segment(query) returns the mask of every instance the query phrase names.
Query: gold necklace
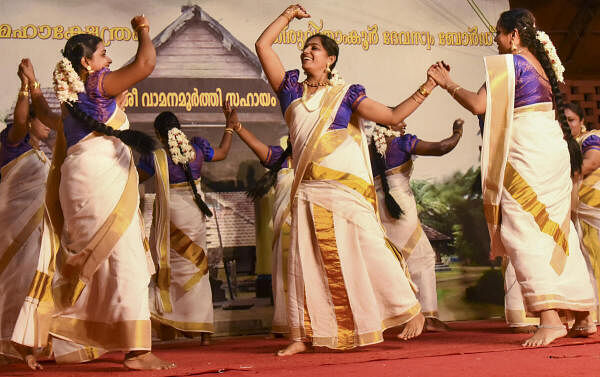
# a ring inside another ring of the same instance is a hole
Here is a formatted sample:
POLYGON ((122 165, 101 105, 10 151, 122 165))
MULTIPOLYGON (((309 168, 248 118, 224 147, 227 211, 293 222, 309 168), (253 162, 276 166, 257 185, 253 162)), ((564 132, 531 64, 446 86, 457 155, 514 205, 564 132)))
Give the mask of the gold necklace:
POLYGON ((304 82, 307 86, 312 87, 322 87, 330 85, 330 83, 328 80, 320 82, 310 82, 307 80, 304 81, 304 82))

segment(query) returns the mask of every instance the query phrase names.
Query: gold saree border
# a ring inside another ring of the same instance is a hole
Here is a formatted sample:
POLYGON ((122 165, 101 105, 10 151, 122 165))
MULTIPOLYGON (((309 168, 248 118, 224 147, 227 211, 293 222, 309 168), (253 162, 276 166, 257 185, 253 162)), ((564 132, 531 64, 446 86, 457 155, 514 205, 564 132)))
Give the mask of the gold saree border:
POLYGON ((540 103, 537 103, 521 107, 514 108, 514 114, 522 114, 532 112, 539 112, 552 111, 553 109, 553 103, 551 102, 544 102, 540 103))
POLYGON ((508 324, 535 325, 539 325, 539 317, 534 317, 528 316, 525 310, 505 309, 505 319, 508 324))
POLYGON ((31 235, 34 230, 39 226, 42 221, 44 214, 45 209, 43 204, 33 215, 26 224, 17 235, 14 239, 12 243, 4 250, 0 259, 0 275, 5 270, 13 258, 22 247, 23 245, 31 235))
POLYGON ((510 163, 506 163, 504 186, 508 192, 524 211, 531 215, 542 233, 549 235, 554 241, 559 248, 555 248, 552 254, 551 265, 557 274, 561 274, 566 263, 566 258, 569 254, 568 238, 570 222, 569 213, 563 221, 562 226, 550 219, 546 206, 539 201, 536 193, 510 163))
POLYGON ((151 350, 151 320, 133 320, 105 323, 67 317, 58 317, 53 319, 50 331, 51 334, 60 338, 80 344, 101 348, 108 351, 151 350))
POLYGON ((57 364, 70 364, 81 363, 94 360, 98 358, 104 353, 106 353, 95 347, 87 346, 72 352, 59 356, 55 355, 54 357, 57 364))
POLYGON ((401 250, 404 256, 407 257, 411 255, 414 249, 421 238, 423 234, 423 230, 420 221, 419 221, 415 229, 401 250))
POLYGON ((595 306, 594 303, 594 299, 577 300, 577 301, 565 298, 564 296, 553 294, 549 294, 545 295, 525 295, 524 297, 528 311, 533 313, 545 310, 555 309, 556 310, 589 311, 594 310, 595 306))
MULTIPOLYGON (((316 204, 312 204, 312 217, 315 235, 323 263, 327 281, 335 315, 337 327, 336 348, 344 349, 353 347, 355 342, 355 326, 354 319, 345 283, 336 239, 333 213, 327 209, 316 204)), ((316 341, 313 337, 313 345, 316 341)))
POLYGON ((20 161, 26 158, 30 155, 37 152, 36 151, 35 149, 31 149, 23 153, 16 158, 12 160, 1 168, 0 171, 0 175, 2 176, 6 176, 13 167, 20 161))
POLYGON ((203 248, 192 241, 184 232, 179 229, 172 223, 170 225, 170 240, 171 248, 176 251, 179 255, 195 265, 199 270, 185 283, 183 287, 186 292, 190 290, 199 282, 202 277, 208 273, 208 259, 203 248))
POLYGON ((155 178, 157 189, 157 199, 154 204, 153 219, 152 227, 154 231, 154 245, 158 254, 158 270, 156 276, 156 282, 159 292, 159 296, 160 304, 164 312, 172 312, 173 308, 170 296, 170 288, 172 273, 170 266, 170 229, 169 192, 170 187, 169 182, 169 177, 167 153, 164 149, 154 150, 155 178))
POLYGON ((214 323, 192 322, 176 321, 165 318, 158 315, 154 313, 151 313, 151 319, 160 323, 174 328, 181 331, 198 332, 214 333, 214 323))
POLYGON ((581 240, 584 247, 590 258, 588 258, 592 268, 596 285, 596 290, 599 291, 600 289, 600 243, 599 230, 597 229, 580 218, 579 222, 582 231, 581 240))
POLYGON ((414 164, 412 160, 409 160, 396 167, 386 170, 385 173, 386 176, 389 176, 397 174, 401 174, 405 176, 410 177, 413 167, 414 164))
POLYGON ((355 191, 362 196, 372 205, 374 209, 377 209, 376 194, 374 185, 369 183, 361 178, 350 173, 340 171, 323 166, 314 163, 310 163, 304 176, 303 181, 323 181, 328 180, 335 181, 355 191))
POLYGON ((600 171, 596 170, 591 174, 583 180, 580 188, 578 192, 579 201, 591 207, 600 208, 600 190, 596 189, 595 186, 600 180, 600 171))

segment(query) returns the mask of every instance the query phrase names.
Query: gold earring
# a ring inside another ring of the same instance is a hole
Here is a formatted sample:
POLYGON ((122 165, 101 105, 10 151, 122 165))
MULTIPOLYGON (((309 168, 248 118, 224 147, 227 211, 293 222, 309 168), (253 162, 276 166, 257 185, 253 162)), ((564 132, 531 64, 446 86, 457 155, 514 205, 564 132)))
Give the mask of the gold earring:
POLYGON ((326 72, 327 73, 331 73, 331 69, 330 69, 329 65, 327 65, 326 72))
POLYGON ((87 64, 86 68, 89 74, 93 73, 94 72, 89 64, 88 66, 87 64))

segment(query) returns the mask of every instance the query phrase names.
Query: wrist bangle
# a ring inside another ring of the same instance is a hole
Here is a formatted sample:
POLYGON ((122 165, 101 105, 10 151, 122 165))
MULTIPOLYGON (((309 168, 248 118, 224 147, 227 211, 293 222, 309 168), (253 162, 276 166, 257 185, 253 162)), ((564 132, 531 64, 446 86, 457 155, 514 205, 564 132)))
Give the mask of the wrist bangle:
POLYGON ((281 16, 285 17, 288 21, 288 23, 290 23, 294 17, 294 9, 295 8, 291 7, 287 9, 279 16, 281 16))
POLYGON ((413 94, 411 97, 413 100, 419 104, 422 104, 423 102, 423 100, 419 100, 418 97, 417 97, 413 94))
POLYGON ((25 97, 28 97, 29 95, 29 91, 27 90, 21 90, 20 92, 19 90, 18 96, 22 96, 21 95, 25 97))
POLYGON ((40 88, 40 84, 37 80, 35 81, 34 81, 32 85, 32 89, 36 89, 40 88))
POLYGON ((224 132, 227 134, 233 135, 233 130, 230 128, 225 128, 224 132))
POLYGON ((460 88, 461 90, 461 86, 456 85, 458 86, 454 87, 451 91, 449 91, 452 97, 455 98, 456 93, 460 88))
POLYGON ((143 28, 147 28, 148 31, 148 33, 150 28, 148 24, 139 24, 141 25, 137 25, 134 30, 137 32, 139 32, 139 30, 143 28))
POLYGON ((424 86, 424 84, 419 87, 418 92, 419 93, 425 97, 427 97, 430 93, 424 86))
POLYGON ((239 122, 235 123, 232 127, 232 128, 235 132, 239 132, 242 128, 242 124, 239 122))

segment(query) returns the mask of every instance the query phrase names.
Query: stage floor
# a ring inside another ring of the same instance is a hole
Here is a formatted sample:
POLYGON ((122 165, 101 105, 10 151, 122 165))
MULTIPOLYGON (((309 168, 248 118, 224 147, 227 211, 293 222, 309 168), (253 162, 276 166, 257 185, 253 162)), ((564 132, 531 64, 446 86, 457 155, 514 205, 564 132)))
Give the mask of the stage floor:
POLYGON ((426 333, 417 339, 409 341, 396 340, 394 331, 386 332, 386 342, 345 352, 333 352, 325 350, 288 357, 276 357, 275 352, 287 344, 286 339, 267 339, 263 336, 252 336, 229 338, 214 338, 211 346, 200 346, 198 341, 179 341, 155 344, 154 350, 159 357, 177 362, 177 368, 165 371, 139 372, 129 372, 120 365, 124 354, 110 354, 90 363, 75 365, 57 365, 50 361, 42 363, 45 369, 41 372, 30 371, 23 365, 9 365, 0 367, 0 376, 112 376, 199 376, 217 374, 228 376, 370 376, 440 376, 444 377, 465 376, 600 376, 600 334, 586 339, 562 338, 549 347, 536 349, 524 349, 519 345, 528 335, 510 333, 503 321, 465 321, 449 323, 452 331, 445 333, 426 333))

